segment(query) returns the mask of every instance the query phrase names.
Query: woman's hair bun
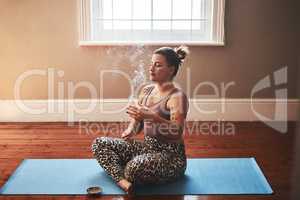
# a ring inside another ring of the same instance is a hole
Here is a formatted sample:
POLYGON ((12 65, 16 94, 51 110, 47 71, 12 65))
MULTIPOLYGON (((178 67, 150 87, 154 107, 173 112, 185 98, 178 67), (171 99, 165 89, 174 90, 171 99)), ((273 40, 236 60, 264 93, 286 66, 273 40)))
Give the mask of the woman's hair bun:
POLYGON ((189 53, 189 50, 187 46, 182 45, 180 46, 175 48, 174 50, 178 56, 178 57, 180 60, 184 60, 189 53))

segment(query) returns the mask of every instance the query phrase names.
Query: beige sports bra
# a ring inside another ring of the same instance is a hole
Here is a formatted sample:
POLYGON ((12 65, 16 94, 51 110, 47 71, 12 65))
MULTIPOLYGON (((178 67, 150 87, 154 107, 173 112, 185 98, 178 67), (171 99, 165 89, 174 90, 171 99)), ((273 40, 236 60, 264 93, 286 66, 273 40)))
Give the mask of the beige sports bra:
MULTIPOLYGON (((144 134, 145 136, 154 137, 164 142, 181 143, 183 142, 182 135, 175 132, 169 124, 165 123, 160 123, 154 122, 148 119, 145 119, 143 123, 144 129, 144 134)), ((179 91, 179 89, 177 88, 172 89, 169 94, 164 97, 157 102, 150 105, 147 105, 147 101, 150 95, 154 88, 154 86, 150 86, 152 87, 146 88, 145 95, 142 100, 141 104, 147 107, 156 113, 161 117, 167 120, 170 120, 170 111, 167 107, 167 103, 171 96, 173 94, 179 91)))

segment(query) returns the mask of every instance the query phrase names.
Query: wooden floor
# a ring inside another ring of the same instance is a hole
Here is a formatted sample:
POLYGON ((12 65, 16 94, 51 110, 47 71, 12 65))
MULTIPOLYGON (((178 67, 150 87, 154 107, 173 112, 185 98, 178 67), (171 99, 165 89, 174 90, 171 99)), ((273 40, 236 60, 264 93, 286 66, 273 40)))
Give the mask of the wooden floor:
MULTIPOLYGON (((234 135, 227 134, 223 135, 217 131, 208 133, 204 131, 195 130, 185 134, 185 139, 187 154, 189 158, 220 157, 255 157, 275 192, 273 195, 211 195, 189 196, 172 196, 171 199, 200 199, 206 200, 241 199, 268 199, 285 200, 290 199, 291 185, 290 185, 294 157, 293 147, 293 143, 295 136, 295 128, 293 123, 289 123, 289 129, 288 133, 284 134, 279 133, 261 123, 240 122, 234 123, 235 131, 234 135)), ((0 187, 7 181, 9 177, 22 160, 26 158, 93 158, 90 149, 90 144, 95 137, 102 135, 109 135, 116 136, 119 134, 113 133, 101 133, 97 131, 100 126, 107 127, 111 124, 105 123, 93 123, 89 124, 90 132, 86 132, 86 127, 82 128, 77 124, 70 126, 66 123, 0 123, 0 187)), ((93 199, 96 197, 78 196, 0 196, 0 199, 93 199)), ((168 196, 152 196, 150 197, 136 197, 133 199, 170 199, 168 196)), ((125 196, 104 196, 96 198, 103 199, 129 199, 125 196)))

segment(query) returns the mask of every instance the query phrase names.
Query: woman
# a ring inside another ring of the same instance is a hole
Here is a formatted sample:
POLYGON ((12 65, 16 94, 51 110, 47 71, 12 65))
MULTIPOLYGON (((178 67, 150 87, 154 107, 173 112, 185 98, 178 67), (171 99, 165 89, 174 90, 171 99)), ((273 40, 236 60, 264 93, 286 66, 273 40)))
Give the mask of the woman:
POLYGON ((160 48, 154 51, 150 68, 150 80, 154 83, 144 87, 141 91, 139 97, 139 102, 137 106, 128 106, 127 111, 131 119, 129 126, 121 135, 122 139, 120 138, 100 137, 95 139, 92 145, 92 150, 95 157, 104 170, 111 176, 124 191, 131 193, 135 184, 162 183, 174 180, 183 175, 186 169, 186 159, 184 143, 182 136, 183 131, 188 108, 188 101, 186 96, 183 91, 175 87, 173 80, 177 73, 179 68, 188 52, 187 47, 181 46, 174 49, 167 47, 160 48), (134 135, 139 133, 143 130, 144 134, 144 141, 138 141, 130 138, 134 135))

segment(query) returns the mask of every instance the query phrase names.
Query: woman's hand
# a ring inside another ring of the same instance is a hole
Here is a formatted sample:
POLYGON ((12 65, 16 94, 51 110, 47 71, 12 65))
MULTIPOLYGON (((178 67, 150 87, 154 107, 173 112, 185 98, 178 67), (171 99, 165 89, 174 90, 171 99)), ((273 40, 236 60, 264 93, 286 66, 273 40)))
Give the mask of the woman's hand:
POLYGON ((138 121, 141 121, 145 119, 154 119, 155 115, 155 113, 147 107, 143 106, 134 106, 132 105, 128 107, 126 113, 129 114, 130 117, 138 121))
POLYGON ((141 131, 142 127, 142 122, 140 121, 134 120, 136 119, 131 119, 127 129, 121 134, 121 138, 125 139, 125 140, 129 139, 133 136, 137 134, 141 131))
POLYGON ((134 135, 134 132, 133 131, 129 131, 128 129, 126 130, 121 134, 121 139, 122 137, 125 141, 126 140, 130 138, 134 135))

